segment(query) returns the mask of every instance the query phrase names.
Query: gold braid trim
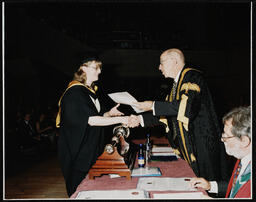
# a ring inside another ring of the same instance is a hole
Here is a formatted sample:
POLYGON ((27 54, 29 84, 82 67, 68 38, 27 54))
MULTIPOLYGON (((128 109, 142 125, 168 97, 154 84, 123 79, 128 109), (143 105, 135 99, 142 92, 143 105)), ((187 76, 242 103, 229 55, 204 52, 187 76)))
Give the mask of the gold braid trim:
POLYGON ((188 127, 189 119, 185 116, 185 112, 188 98, 189 97, 183 94, 181 98, 181 100, 178 113, 177 120, 182 122, 184 127, 186 131, 188 131, 188 127))
MULTIPOLYGON (((182 122, 184 127, 188 132, 188 124, 189 120, 186 116, 185 118, 185 111, 187 103, 187 96, 183 94, 182 97, 183 98, 180 104, 178 115, 177 119, 179 124, 180 132, 182 140, 186 155, 182 152, 185 159, 189 164, 191 164, 189 158, 188 152, 186 146, 186 144, 183 131, 182 124, 182 122), (180 119, 182 120, 178 120, 178 119, 180 119)), ((191 70, 199 71, 200 72, 199 70, 192 68, 186 68, 182 73, 180 78, 179 81, 177 89, 176 100, 179 100, 179 95, 180 91, 185 90, 187 94, 188 89, 189 90, 195 90, 199 92, 200 92, 200 89, 198 85, 196 84, 187 83, 184 87, 180 88, 182 81, 186 73, 191 70)), ((190 156, 192 162, 196 161, 196 159, 193 153, 192 152, 190 156)))
POLYGON ((193 162, 197 160, 196 159, 193 153, 192 152, 190 156, 191 158, 192 163, 193 162))
MULTIPOLYGON (((185 112, 187 104, 188 96, 187 96, 184 94, 181 95, 181 100, 178 113, 177 120, 181 121, 182 122, 184 127, 187 132, 188 130, 188 126, 189 120, 186 116, 185 118, 185 112)), ((188 92, 188 90, 192 90, 195 91, 200 92, 200 88, 197 84, 188 82, 183 84, 180 91, 186 90, 185 91, 186 95, 188 92)))
POLYGON ((174 149, 173 147, 173 151, 176 155, 180 156, 180 153, 178 149, 174 149))
MULTIPOLYGON (((166 127, 165 128, 166 133, 168 133, 170 129, 169 128, 167 119, 163 116, 161 116, 159 120, 160 122, 164 123, 166 127)), ((165 101, 168 101, 168 96, 167 94, 165 101)))
POLYGON ((95 84, 94 88, 88 87, 90 86, 84 86, 93 93, 96 94, 96 92, 98 88, 95 84))
POLYGON ((184 153, 183 149, 181 147, 180 151, 181 149, 182 156, 183 156, 185 161, 188 162, 190 161, 187 159, 185 154, 184 153))
POLYGON ((77 81, 71 81, 68 85, 68 86, 60 98, 58 104, 58 108, 59 106, 58 112, 56 118, 56 127, 59 128, 60 126, 60 119, 61 109, 60 105, 62 98, 68 89, 72 87, 73 86, 77 85, 81 85, 87 87, 81 83, 77 81))
POLYGON ((178 120, 179 124, 180 132, 182 140, 183 146, 185 150, 185 154, 186 154, 185 156, 183 152, 183 154, 184 158, 188 160, 185 160, 190 164, 195 161, 196 161, 196 159, 193 153, 190 154, 190 158, 189 157, 188 152, 186 146, 186 144, 183 131, 181 122, 179 121, 178 120), (191 163, 190 160, 188 159, 191 159, 191 163))
POLYGON ((188 153, 186 146, 186 144, 185 140, 182 126, 182 122, 178 121, 179 127, 180 128, 180 132, 182 140, 183 145, 185 152, 186 155, 184 155, 184 159, 186 157, 187 160, 186 161, 190 164, 191 164, 188 153))
POLYGON ((166 127, 165 128, 166 133, 168 133, 170 129, 169 128, 168 123, 166 118, 162 117, 160 117, 159 121, 165 124, 166 127))

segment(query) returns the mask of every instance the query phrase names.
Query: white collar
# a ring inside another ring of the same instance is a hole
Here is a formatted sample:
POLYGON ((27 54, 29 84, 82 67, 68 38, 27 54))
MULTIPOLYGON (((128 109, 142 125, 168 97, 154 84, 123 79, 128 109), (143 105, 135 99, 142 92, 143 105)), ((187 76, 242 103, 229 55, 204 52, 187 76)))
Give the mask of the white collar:
POLYGON ((241 159, 241 169, 238 177, 240 178, 240 177, 244 172, 251 160, 251 156, 252 158, 251 153, 250 151, 250 153, 241 159))
POLYGON ((96 108, 99 113, 101 108, 100 105, 98 98, 94 99, 91 95, 89 95, 91 99, 96 107, 96 108))
POLYGON ((181 71, 182 70, 180 70, 174 80, 176 83, 178 82, 181 71))
POLYGON ((246 167, 249 163, 251 160, 251 156, 252 158, 251 151, 250 153, 241 159, 241 163, 242 167, 246 167))

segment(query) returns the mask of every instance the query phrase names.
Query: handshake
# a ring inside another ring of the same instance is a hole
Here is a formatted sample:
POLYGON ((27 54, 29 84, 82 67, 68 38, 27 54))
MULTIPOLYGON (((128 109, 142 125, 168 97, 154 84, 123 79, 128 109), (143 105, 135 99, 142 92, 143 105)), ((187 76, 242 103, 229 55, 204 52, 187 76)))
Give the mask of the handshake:
MULTIPOLYGON (((120 119, 120 123, 121 123, 127 127, 131 127, 132 128, 136 127, 140 125, 141 120, 139 116, 140 115, 121 116, 123 115, 125 115, 116 108, 118 108, 120 104, 117 104, 116 106, 112 108, 109 112, 105 113, 105 115, 103 116, 114 117, 118 116, 120 119)), ((139 109, 146 111, 152 110, 153 102, 151 101, 145 101, 143 102, 134 102, 133 105, 137 107, 139 109)))
MULTIPOLYGON (((119 121, 119 122, 123 124, 123 125, 127 127, 132 128, 136 127, 140 125, 141 120, 139 116, 140 115, 133 115, 133 114, 129 116, 122 116, 125 115, 116 108, 118 108, 120 104, 118 104, 109 111, 104 114, 104 116, 113 117, 117 117, 118 115, 119 121)), ((144 102, 139 102, 133 103, 136 107, 145 111, 151 110, 153 103, 152 101, 146 101, 144 102)))
POLYGON ((125 116, 124 122, 121 123, 125 125, 124 126, 132 128, 136 127, 140 125, 140 117, 137 115, 132 115, 128 116, 125 116))

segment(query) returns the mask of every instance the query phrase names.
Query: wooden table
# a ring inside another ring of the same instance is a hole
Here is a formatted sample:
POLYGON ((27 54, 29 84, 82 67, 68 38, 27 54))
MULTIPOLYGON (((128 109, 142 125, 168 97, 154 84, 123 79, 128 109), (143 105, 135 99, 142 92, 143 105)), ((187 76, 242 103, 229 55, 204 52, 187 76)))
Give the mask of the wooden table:
MULTIPOLYGON (((71 198, 75 198, 80 191, 99 190, 119 190, 136 189, 139 177, 134 177, 133 176, 131 180, 128 180, 124 177, 114 178, 110 178, 110 176, 108 175, 102 175, 101 177, 97 177, 96 176, 94 180, 89 180, 88 174, 87 177, 81 182, 76 191, 71 197, 71 198)), ((163 161, 155 161, 149 162, 148 166, 153 167, 159 167, 161 171, 162 175, 158 177, 173 177, 177 178, 182 177, 195 177, 195 175, 193 171, 188 164, 188 163, 181 159, 176 160, 178 161, 161 162, 163 161)), ((151 198, 153 193, 177 193, 177 191, 150 191, 149 194, 151 198)), ((136 161, 134 168, 138 167, 136 161)), ((137 144, 141 141, 136 141, 137 144)))

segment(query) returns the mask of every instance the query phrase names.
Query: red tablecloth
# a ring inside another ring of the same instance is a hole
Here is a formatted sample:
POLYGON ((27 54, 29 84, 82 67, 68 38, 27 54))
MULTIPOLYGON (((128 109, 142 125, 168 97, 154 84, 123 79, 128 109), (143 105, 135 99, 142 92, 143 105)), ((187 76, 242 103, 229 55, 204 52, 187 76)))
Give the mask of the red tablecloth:
MULTIPOLYGON (((93 180, 89 180, 88 174, 87 177, 81 182, 76 191, 70 198, 76 198, 77 194, 81 191, 102 190, 119 190, 136 189, 139 177, 134 177, 130 180, 128 180, 124 177, 116 178, 110 178, 109 175, 102 175, 101 177, 97 177, 93 180)), ((162 175, 161 177, 177 177, 175 178, 184 177, 196 177, 193 171, 186 161, 182 160, 181 158, 176 161, 153 161, 149 162, 148 166, 153 167, 159 167, 161 171, 162 175)), ((151 137, 154 144, 168 144, 168 140, 164 137, 159 138, 151 137)), ((151 198, 153 193, 176 193, 179 191, 150 191, 149 194, 151 198)), ((146 139, 136 139, 132 141, 136 144, 145 143, 146 139)), ((136 160, 134 168, 138 167, 136 160)), ((197 190, 204 192, 206 195, 206 192, 202 190, 197 190)))
MULTIPOLYGON (((115 178, 110 178, 109 175, 102 175, 101 177, 97 177, 96 176, 94 180, 89 180, 88 175, 87 176, 81 183, 78 187, 76 191, 71 197, 71 198, 75 198, 80 191, 97 190, 117 190, 136 189, 139 177, 134 177, 133 176, 131 180, 127 180, 125 177, 115 178)), ((162 175, 158 177, 195 177, 195 175, 192 170, 189 166, 184 160, 180 159, 176 160, 178 161, 163 162, 157 161, 153 161, 148 164, 149 166, 154 167, 159 167, 161 171, 162 175)), ((161 191, 161 193, 173 193, 177 193, 177 191, 161 191)), ((150 191, 149 193, 151 197, 153 193, 160 193, 159 191, 150 191)), ((137 163, 136 161, 135 167, 137 167, 137 163)))

